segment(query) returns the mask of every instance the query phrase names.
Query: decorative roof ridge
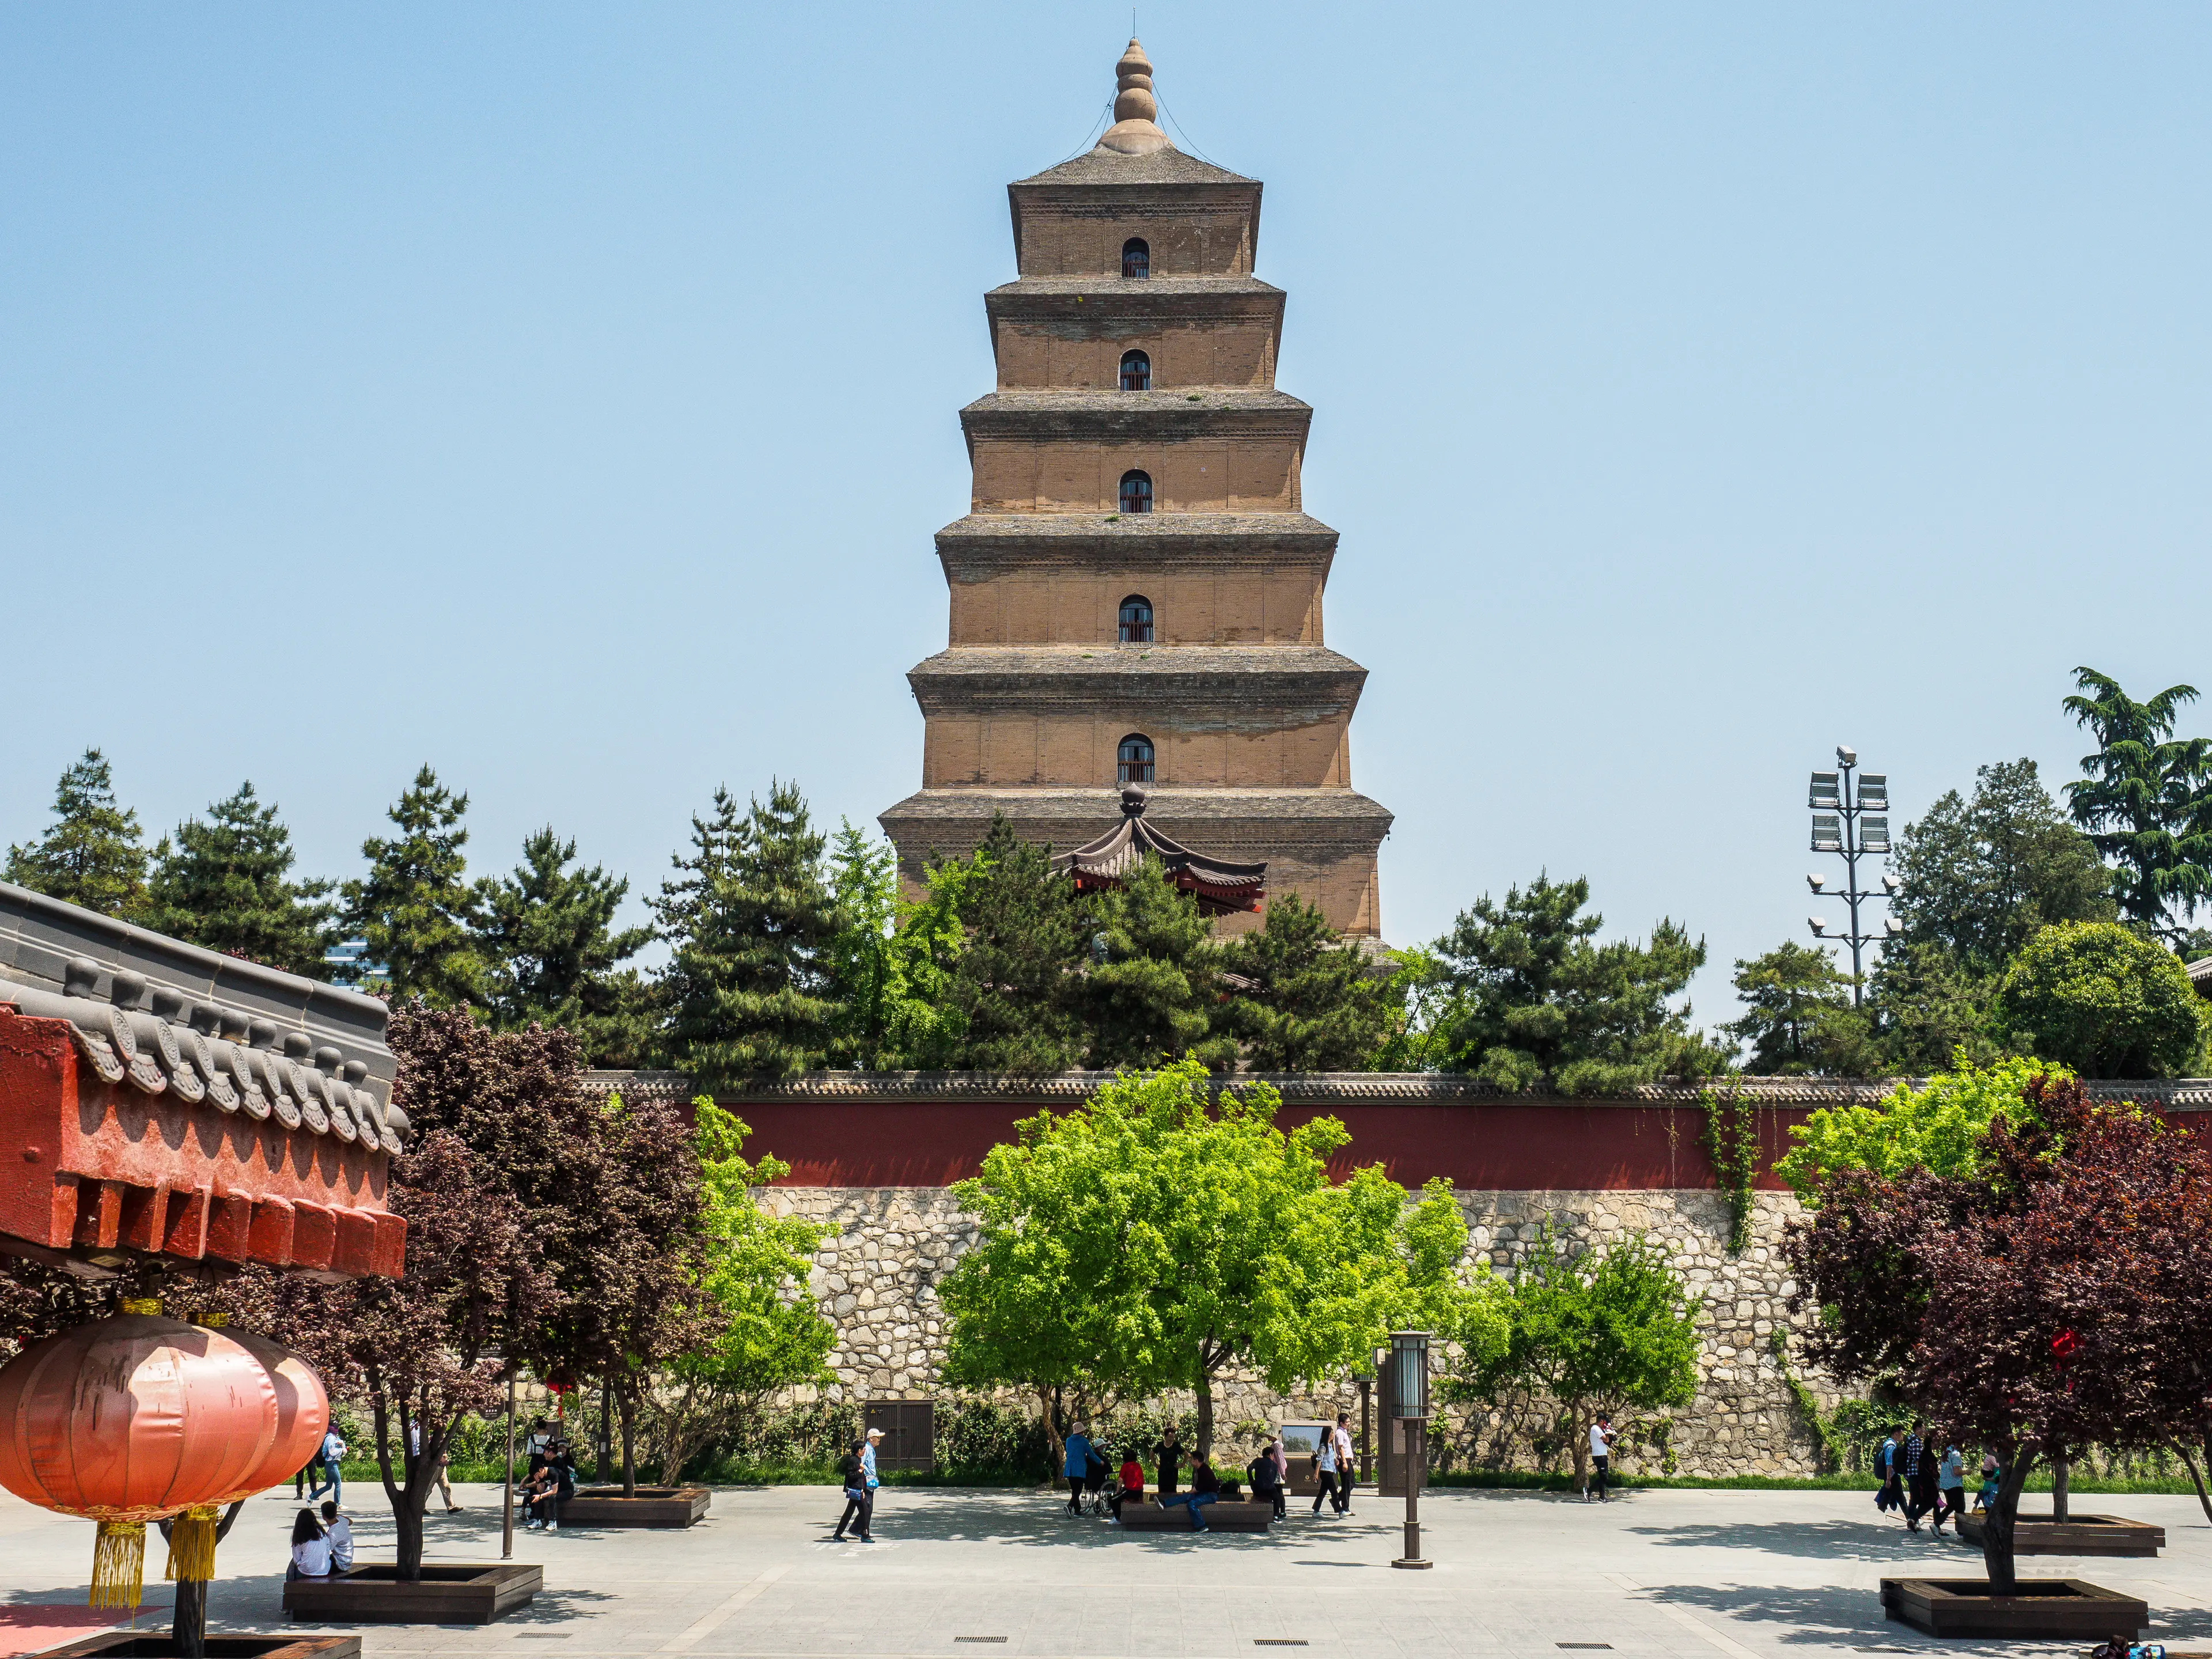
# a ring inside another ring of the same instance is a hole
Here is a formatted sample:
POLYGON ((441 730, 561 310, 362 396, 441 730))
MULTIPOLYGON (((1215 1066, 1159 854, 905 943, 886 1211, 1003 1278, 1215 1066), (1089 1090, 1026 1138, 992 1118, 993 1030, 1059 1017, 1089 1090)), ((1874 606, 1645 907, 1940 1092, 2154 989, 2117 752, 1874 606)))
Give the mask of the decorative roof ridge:
MULTIPOLYGON (((1593 1108, 1696 1104, 1706 1091, 1732 1091, 1768 1106, 1872 1104, 1901 1086, 1919 1086, 1921 1079, 1854 1080, 1786 1077, 1744 1078, 1702 1085, 1672 1081, 1640 1085, 1620 1096, 1585 1097, 1536 1091, 1509 1091, 1471 1078, 1437 1073, 1218 1073, 1212 1080, 1217 1090, 1265 1081, 1275 1087, 1286 1103, 1389 1101, 1424 1103, 1478 1103, 1593 1108)), ((724 1100, 1013 1100, 1024 1103, 1055 1103, 1083 1100, 1116 1074, 1100 1071, 1079 1071, 1037 1076, 987 1073, 836 1071, 756 1080, 717 1097, 724 1100)), ((2212 1078, 2091 1083, 2087 1086, 2093 1097, 2157 1102, 2173 1110, 2212 1110, 2212 1078)), ((584 1089, 600 1095, 617 1090, 638 1097, 689 1097, 697 1092, 681 1072, 599 1072, 586 1073, 584 1089)))

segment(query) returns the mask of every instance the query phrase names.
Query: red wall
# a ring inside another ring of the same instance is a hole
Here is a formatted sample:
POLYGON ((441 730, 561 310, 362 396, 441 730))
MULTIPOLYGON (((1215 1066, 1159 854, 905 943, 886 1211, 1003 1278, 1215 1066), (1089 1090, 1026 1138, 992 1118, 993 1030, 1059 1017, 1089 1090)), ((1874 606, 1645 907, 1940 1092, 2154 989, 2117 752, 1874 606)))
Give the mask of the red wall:
MULTIPOLYGON (((1393 1178, 1411 1188, 1436 1175, 1473 1190, 1712 1188, 1718 1184, 1703 1145, 1706 1115, 1700 1108, 1606 1103, 1348 1103, 1327 1108, 1285 1103, 1277 1120, 1287 1127, 1328 1112, 1342 1120, 1353 1138, 1332 1164, 1340 1176, 1358 1165, 1381 1161, 1393 1178)), ((991 1145, 1014 1139, 1014 1123, 1039 1108, 1020 1101, 920 1102, 744 1099, 725 1103, 755 1131, 745 1149, 749 1157, 770 1152, 793 1166, 783 1186, 939 1186, 976 1174, 991 1145)), ((1767 1165, 1788 1149, 1787 1124, 1802 1121, 1808 1108, 1759 1109, 1759 1126, 1767 1165)))

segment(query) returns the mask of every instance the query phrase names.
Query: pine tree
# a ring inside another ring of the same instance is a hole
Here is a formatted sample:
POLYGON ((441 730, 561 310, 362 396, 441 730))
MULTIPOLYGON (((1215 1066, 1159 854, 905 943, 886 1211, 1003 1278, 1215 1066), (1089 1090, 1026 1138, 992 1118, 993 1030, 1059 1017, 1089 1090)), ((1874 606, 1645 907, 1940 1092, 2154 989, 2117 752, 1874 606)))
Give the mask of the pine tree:
POLYGON ((1053 868, 1049 848, 1023 840, 1003 814, 997 816, 969 861, 970 872, 959 887, 957 916, 963 936, 946 996, 968 1028, 963 1064, 975 1069, 1035 1075, 1066 1070, 1081 1051, 1082 1033, 1073 1011, 1073 976, 1085 957, 1088 935, 1072 878, 1053 868))
POLYGON ((1234 1038, 1212 1035, 1212 1018, 1221 994, 1222 950, 1193 896, 1176 889, 1158 860, 1146 856, 1123 874, 1118 885, 1091 898, 1093 964, 1081 981, 1079 1001, 1089 1037, 1087 1064, 1094 1067, 1154 1067, 1192 1054, 1215 1070, 1233 1066, 1237 1054, 1234 1038))
POLYGON ((147 926, 173 937, 313 979, 328 980, 331 971, 324 961, 337 908, 326 899, 334 884, 323 879, 300 883, 289 879, 295 855, 276 803, 262 804, 249 780, 230 798, 210 805, 205 821, 189 817, 155 848, 147 926))
POLYGON ((1255 1072, 1352 1071, 1368 1066, 1402 1015, 1406 994, 1397 975, 1379 975, 1358 947, 1343 943, 1319 908, 1291 892, 1268 902, 1262 927, 1231 940, 1225 951, 1225 969, 1244 982, 1222 1010, 1217 1026, 1244 1042, 1246 1063, 1255 1072))
POLYGON ((1880 1052, 1869 1038, 1866 1018, 1850 1004, 1850 982, 1827 951, 1787 941, 1758 958, 1737 961, 1734 985, 1747 1012, 1721 1030, 1753 1048, 1747 1070, 1756 1075, 1869 1075, 1880 1069, 1880 1052))
POLYGON ((562 841, 549 825, 525 840, 522 864, 485 890, 483 948, 490 963, 490 1007, 495 1028, 517 1031, 532 1024, 566 1028, 576 1036, 592 1066, 628 1067, 639 1064, 648 1033, 645 988, 636 971, 619 968, 652 940, 652 929, 642 927, 613 930, 613 919, 629 890, 628 879, 608 875, 602 866, 576 867, 575 842, 562 841))
POLYGON ((110 765, 100 750, 88 748, 82 759, 65 769, 58 785, 53 809, 55 821, 36 843, 9 846, 5 874, 9 882, 111 916, 137 921, 146 902, 146 856, 136 811, 119 809, 114 795, 110 765))
POLYGON ((402 834, 391 840, 370 838, 362 849, 371 867, 366 878, 343 884, 344 923, 367 941, 368 961, 380 964, 395 1000, 420 996, 434 1008, 485 1006, 488 1000, 485 968, 477 938, 482 918, 480 895, 465 882, 464 818, 469 798, 447 791, 427 763, 388 814, 402 834))
POLYGON ((831 1048, 836 1006, 831 1000, 827 953, 838 932, 838 913, 823 872, 825 837, 812 830, 805 801, 795 785, 775 781, 766 805, 756 799, 741 822, 726 793, 718 791, 715 822, 694 821, 696 857, 675 860, 684 878, 665 884, 655 910, 676 954, 663 981, 672 1012, 664 1043, 668 1057, 705 1091, 729 1087, 750 1077, 786 1074, 822 1065, 831 1048))
POLYGON ((2075 672, 2082 695, 2069 696, 2063 705, 2097 739, 2099 750, 2081 761, 2087 778, 2068 784, 2070 809, 2101 854, 2119 866, 2115 887, 2122 915, 2140 928, 2168 935, 2179 933, 2199 900, 2212 894, 2212 791, 2206 781, 2212 766, 2212 740, 2172 738, 2179 708, 2199 696, 2191 685, 2174 684, 2141 704, 2128 697, 2116 680, 2085 666, 2075 672))

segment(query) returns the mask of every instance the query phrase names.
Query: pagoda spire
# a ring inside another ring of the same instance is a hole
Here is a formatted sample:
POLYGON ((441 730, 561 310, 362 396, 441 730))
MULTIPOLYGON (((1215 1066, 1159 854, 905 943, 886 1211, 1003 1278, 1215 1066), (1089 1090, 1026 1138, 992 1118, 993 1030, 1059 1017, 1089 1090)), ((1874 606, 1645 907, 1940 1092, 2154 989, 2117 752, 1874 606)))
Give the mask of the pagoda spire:
POLYGON ((1146 155, 1173 147, 1164 132, 1155 124, 1159 107, 1152 90, 1152 65, 1139 40, 1133 37, 1116 66, 1117 90, 1113 110, 1115 120, 1099 140, 1099 147, 1129 155, 1146 155))

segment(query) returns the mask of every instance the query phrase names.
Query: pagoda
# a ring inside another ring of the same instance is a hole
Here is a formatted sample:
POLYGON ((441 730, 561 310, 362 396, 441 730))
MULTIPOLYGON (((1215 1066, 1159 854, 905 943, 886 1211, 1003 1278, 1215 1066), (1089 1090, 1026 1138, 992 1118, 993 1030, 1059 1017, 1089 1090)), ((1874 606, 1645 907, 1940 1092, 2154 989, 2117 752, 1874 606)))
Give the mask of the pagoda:
MULTIPOLYGON (((1298 892, 1346 936, 1378 938, 1377 854, 1392 815, 1351 787, 1347 732, 1366 671, 1324 645, 1322 599, 1339 537, 1302 509, 1299 475, 1312 410, 1273 384, 1285 294, 1254 276, 1261 184, 1178 151, 1157 124, 1151 64, 1134 39, 1118 63, 1115 121, 1091 151, 1008 187, 1018 278, 986 295, 998 387, 961 411, 973 476, 970 512, 935 537, 951 598, 948 647, 908 673, 926 722, 923 788, 880 816, 911 885, 934 856, 965 855, 1002 812, 1024 837, 1073 849, 1114 832, 1127 786, 1144 788, 1145 816, 1159 833, 1221 860, 1265 866, 1267 893, 1298 892)), ((1222 917, 1224 930, 1256 924, 1241 908, 1222 917)))

